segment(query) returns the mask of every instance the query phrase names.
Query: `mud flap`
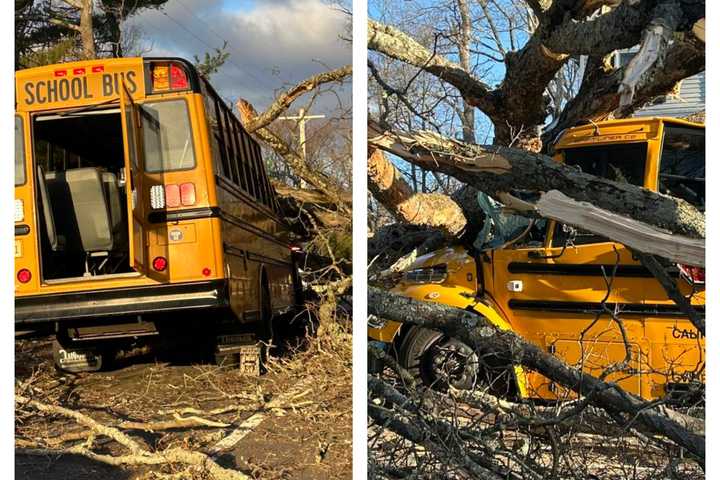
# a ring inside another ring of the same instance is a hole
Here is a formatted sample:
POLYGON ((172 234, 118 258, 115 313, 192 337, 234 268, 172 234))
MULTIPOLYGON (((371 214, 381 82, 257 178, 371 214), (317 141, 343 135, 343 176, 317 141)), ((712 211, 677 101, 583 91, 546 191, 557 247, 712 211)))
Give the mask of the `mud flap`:
POLYGON ((253 334, 239 334, 237 335, 221 335, 217 337, 215 356, 216 364, 222 366, 237 366, 240 374, 248 376, 259 376, 261 372, 261 363, 263 344, 257 341, 253 334))
POLYGON ((53 359, 56 366, 60 370, 72 373, 91 372, 99 371, 102 367, 103 363, 103 356, 95 348, 70 348, 64 347, 57 341, 53 343, 53 359))

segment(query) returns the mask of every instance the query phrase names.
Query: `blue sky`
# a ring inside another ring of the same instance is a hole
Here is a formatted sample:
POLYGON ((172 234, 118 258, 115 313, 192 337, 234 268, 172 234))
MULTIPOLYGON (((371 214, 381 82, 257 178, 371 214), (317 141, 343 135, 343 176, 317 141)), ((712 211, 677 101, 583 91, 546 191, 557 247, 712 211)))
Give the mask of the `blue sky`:
MULTIPOLYGON (((228 41, 229 60, 210 80, 222 96, 233 101, 239 97, 250 100, 260 112, 268 105, 279 91, 316 73, 350 63, 352 55, 350 43, 342 39, 349 18, 334 5, 320 0, 279 0, 257 1, 222 0, 169 0, 162 10, 145 10, 139 15, 128 20, 127 27, 141 32, 141 43, 144 56, 179 56, 192 60, 194 54, 202 57, 205 52, 222 46, 224 39, 228 41)), ((317 111, 329 111, 338 104, 334 96, 325 95, 313 109, 317 111)), ((343 102, 351 103, 349 86, 343 93, 343 102)))

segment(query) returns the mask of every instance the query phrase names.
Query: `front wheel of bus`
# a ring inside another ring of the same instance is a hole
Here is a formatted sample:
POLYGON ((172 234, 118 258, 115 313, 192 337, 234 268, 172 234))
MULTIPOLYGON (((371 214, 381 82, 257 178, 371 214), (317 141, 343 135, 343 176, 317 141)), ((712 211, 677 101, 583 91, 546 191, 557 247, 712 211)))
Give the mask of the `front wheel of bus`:
POLYGON ((419 327, 412 327, 402 342, 399 352, 399 362, 408 372, 425 385, 440 390, 445 390, 450 386, 457 389, 472 389, 477 381, 479 368, 478 357, 468 345, 441 332, 419 327))

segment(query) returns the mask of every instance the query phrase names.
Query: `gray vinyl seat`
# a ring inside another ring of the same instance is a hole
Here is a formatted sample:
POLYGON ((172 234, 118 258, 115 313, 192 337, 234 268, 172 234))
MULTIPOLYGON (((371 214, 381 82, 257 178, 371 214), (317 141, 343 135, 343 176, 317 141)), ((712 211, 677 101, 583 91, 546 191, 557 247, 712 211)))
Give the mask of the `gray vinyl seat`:
POLYGON ((61 244, 55 227, 54 214, 51 204, 51 199, 45 179, 45 174, 43 168, 38 165, 37 168, 37 174, 38 188, 40 195, 41 204, 46 233, 48 238, 50 247, 52 251, 59 251, 61 244))
POLYGON ((92 254, 98 252, 110 252, 113 248, 113 238, 109 211, 102 180, 102 171, 98 168, 80 168, 59 172, 50 172, 45 176, 50 194, 53 208, 56 214, 55 218, 58 222, 60 231, 66 232, 68 244, 78 242, 86 254, 92 254))
POLYGON ((113 241, 113 245, 115 249, 121 249, 125 247, 127 243, 128 232, 124 222, 125 215, 122 207, 121 194, 116 175, 110 172, 102 172, 101 178, 102 178, 103 187, 107 202, 110 219, 110 224, 113 241))

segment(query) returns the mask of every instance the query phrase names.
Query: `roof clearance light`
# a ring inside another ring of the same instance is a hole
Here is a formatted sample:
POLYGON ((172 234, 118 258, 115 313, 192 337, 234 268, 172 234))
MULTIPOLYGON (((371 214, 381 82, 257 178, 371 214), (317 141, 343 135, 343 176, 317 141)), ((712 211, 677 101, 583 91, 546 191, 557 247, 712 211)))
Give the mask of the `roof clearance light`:
POLYGON ((180 196, 182 205, 187 206, 193 206, 196 202, 196 198, 195 187, 193 183, 184 183, 180 185, 180 196))
POLYGON ((150 188, 150 198, 151 208, 156 209, 161 209, 165 207, 165 193, 164 186, 160 185, 155 185, 150 188))
POLYGON ((167 207, 176 207, 180 206, 181 202, 180 193, 180 187, 176 184, 170 184, 165 186, 165 198, 167 207))
POLYGON ((152 69, 152 83, 153 91, 164 91, 170 89, 170 83, 168 66, 155 65, 152 69))
POLYGON ((182 68, 174 64, 170 64, 170 90, 183 90, 189 88, 189 84, 188 79, 186 73, 182 68))

